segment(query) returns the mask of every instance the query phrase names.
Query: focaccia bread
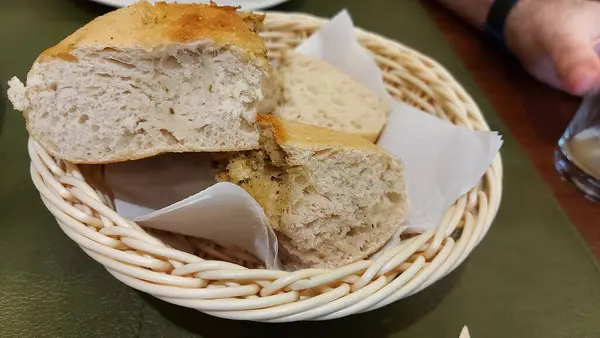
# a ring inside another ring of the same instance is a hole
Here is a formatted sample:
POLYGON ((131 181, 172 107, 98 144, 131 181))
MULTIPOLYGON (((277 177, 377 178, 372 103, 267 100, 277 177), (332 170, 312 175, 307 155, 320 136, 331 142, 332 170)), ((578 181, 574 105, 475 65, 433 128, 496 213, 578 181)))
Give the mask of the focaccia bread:
POLYGON ((272 115, 258 117, 262 128, 261 149, 234 154, 221 174, 220 179, 240 185, 263 207, 278 237, 282 261, 287 268, 335 268, 367 257, 382 247, 398 229, 403 220, 406 197, 404 181, 404 168, 401 161, 381 148, 360 137, 323 128, 282 120, 272 115))
POLYGON ((276 110, 276 114, 284 118, 299 122, 328 128, 353 134, 375 142, 383 129, 385 125, 390 107, 388 103, 381 99, 377 95, 349 76, 326 62, 312 57, 295 53, 286 53, 277 69, 277 75, 282 86, 282 90, 279 106, 276 110))
POLYGON ((255 119, 271 74, 264 42, 255 31, 261 27, 264 16, 237 12, 235 8, 196 4, 139 3, 119 9, 97 18, 39 56, 28 73, 26 86, 15 78, 10 80, 9 97, 16 109, 23 112, 30 135, 53 155, 75 163, 109 163, 143 158, 166 152, 191 152, 243 150, 258 148, 259 134, 255 119))

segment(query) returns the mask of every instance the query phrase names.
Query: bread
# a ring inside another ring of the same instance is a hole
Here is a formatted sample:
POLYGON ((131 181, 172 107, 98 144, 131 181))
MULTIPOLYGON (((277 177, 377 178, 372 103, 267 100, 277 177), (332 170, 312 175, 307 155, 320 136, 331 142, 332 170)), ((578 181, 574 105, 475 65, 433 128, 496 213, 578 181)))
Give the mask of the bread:
POLYGON ((277 71, 283 87, 282 100, 280 107, 276 109, 276 114, 287 119, 294 120, 302 123, 314 125, 354 134, 373 142, 376 141, 386 122, 387 114, 390 108, 388 104, 349 76, 326 62, 304 55, 293 53, 289 53, 284 56, 277 71))
POLYGON ((144 158, 164 152, 223 151, 258 148, 259 135, 255 117, 271 72, 264 42, 256 32, 265 16, 237 12, 235 8, 195 4, 173 4, 140 2, 97 18, 39 56, 28 73, 26 86, 14 77, 10 82, 9 97, 16 109, 23 111, 30 135, 53 155, 75 163, 105 163, 144 158))
POLYGON ((335 268, 367 257, 382 247, 402 224, 406 199, 403 164, 397 158, 363 138, 327 129, 284 120, 271 115, 259 116, 259 122, 262 128, 261 149, 234 154, 219 179, 238 184, 254 197, 265 211, 278 237, 283 264, 289 269, 308 268, 335 268))

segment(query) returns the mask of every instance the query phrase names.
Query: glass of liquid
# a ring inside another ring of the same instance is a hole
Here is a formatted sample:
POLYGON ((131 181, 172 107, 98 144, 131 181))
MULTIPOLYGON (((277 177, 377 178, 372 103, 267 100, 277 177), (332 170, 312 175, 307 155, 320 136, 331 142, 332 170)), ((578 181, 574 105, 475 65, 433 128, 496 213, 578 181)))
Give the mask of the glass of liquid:
POLYGON ((600 94, 591 94, 585 98, 565 132, 559 141, 558 147, 555 152, 555 167, 565 180, 569 181, 585 194, 590 199, 600 203, 600 94))

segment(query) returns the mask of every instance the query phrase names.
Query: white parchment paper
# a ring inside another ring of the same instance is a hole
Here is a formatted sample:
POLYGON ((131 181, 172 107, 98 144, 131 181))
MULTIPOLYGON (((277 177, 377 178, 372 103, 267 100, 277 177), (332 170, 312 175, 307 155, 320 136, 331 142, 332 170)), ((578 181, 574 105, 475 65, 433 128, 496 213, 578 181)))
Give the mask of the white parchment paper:
MULTIPOLYGON (((448 123, 391 98, 386 92, 381 72, 369 52, 360 46, 356 40, 351 16, 344 10, 297 48, 296 52, 319 58, 342 70, 384 99, 390 102, 392 106, 387 124, 378 144, 403 160, 405 165, 409 203, 406 220, 398 234, 406 228, 425 230, 436 226, 446 210, 459 197, 478 183, 503 142, 497 133, 474 131, 448 123)), ((224 246, 237 246, 252 253, 265 262, 267 269, 281 269, 277 254, 277 240, 261 207, 241 188, 231 183, 215 183, 209 160, 204 154, 161 155, 145 160, 106 165, 105 178, 115 197, 115 205, 118 212, 144 226, 212 240, 224 246)), ((387 248, 399 242, 397 235, 385 247, 387 248)))
POLYGON ((224 246, 236 246, 252 253, 264 262, 269 269, 281 269, 277 254, 277 239, 262 209, 248 193, 237 185, 225 182, 216 183, 210 157, 201 153, 167 154, 141 160, 107 165, 105 171, 105 179, 115 198, 115 208, 123 216, 138 222, 141 226, 174 232, 195 237, 210 239, 224 246))

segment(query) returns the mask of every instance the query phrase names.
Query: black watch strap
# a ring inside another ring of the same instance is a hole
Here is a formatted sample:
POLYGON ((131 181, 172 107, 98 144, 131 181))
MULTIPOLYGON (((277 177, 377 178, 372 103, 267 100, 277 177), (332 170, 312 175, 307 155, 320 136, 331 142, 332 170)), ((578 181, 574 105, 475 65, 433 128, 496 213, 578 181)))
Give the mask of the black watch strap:
POLYGON ((506 49, 505 40, 505 28, 506 20, 511 11, 518 2, 520 0, 495 0, 490 9, 487 16, 484 28, 484 31, 487 37, 491 39, 498 45, 506 49))

